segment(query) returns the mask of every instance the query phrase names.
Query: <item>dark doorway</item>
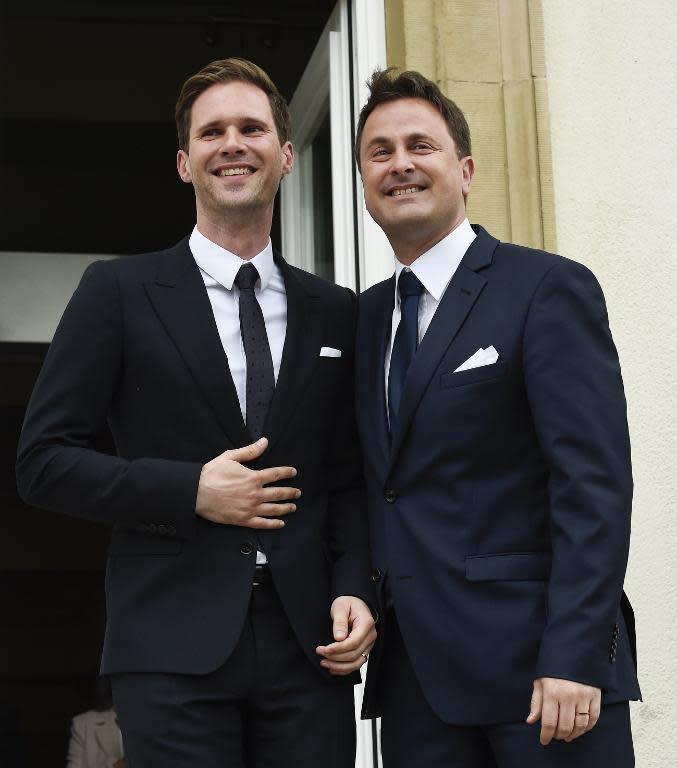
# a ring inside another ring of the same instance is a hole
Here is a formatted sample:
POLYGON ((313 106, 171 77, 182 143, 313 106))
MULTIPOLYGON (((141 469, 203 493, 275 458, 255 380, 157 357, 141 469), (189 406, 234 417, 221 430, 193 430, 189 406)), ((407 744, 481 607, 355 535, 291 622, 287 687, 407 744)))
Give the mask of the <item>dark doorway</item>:
MULTIPOLYGON (((0 250, 18 257, 27 252, 107 254, 126 255, 164 247, 189 234, 195 221, 192 189, 180 183, 175 170, 176 137, 173 121, 173 103, 183 80, 210 60, 233 55, 248 57, 265 68, 290 100, 335 2, 331 0, 290 0, 286 2, 228 3, 117 0, 113 2, 36 0, 32 3, 4 0, 0 22, 0 211, 0 250)), ((0 544, 0 762, 1 766, 64 767, 70 717, 86 708, 92 680, 96 676, 105 620, 103 582, 108 530, 79 519, 57 516, 26 507, 17 496, 14 475, 16 446, 25 408, 48 345, 5 343, 0 339, 0 511, 4 525, 0 544)), ((279 243, 279 228, 272 237, 279 243)))
POLYGON ((105 616, 103 593, 103 572, 107 542, 107 531, 85 521, 56 516, 26 507, 18 498, 13 471, 18 437, 27 401, 47 348, 39 344, 0 344, 0 418, 2 425, 0 444, 0 501, 4 533, 0 541, 0 588, 2 612, 0 644, 0 754, 3 766, 64 765, 69 717, 86 705, 87 692, 96 676, 105 616))
POLYGON ((181 82, 211 60, 228 56, 243 56, 257 62, 269 73, 285 96, 290 99, 333 7, 334 0, 261 0, 255 3, 164 0, 111 0, 100 2, 93 0, 5 0, 0 43, 3 87, 0 95, 2 184, 0 191, 0 250, 128 254, 154 250, 174 243, 194 226, 192 189, 179 181, 175 169, 176 139, 172 112, 181 82))

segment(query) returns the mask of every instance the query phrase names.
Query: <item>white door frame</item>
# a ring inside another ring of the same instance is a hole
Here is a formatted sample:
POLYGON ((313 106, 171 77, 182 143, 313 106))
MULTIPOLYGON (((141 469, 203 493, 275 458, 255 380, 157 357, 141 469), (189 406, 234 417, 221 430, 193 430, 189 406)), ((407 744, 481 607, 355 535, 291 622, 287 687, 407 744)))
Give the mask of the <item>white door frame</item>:
POLYGON ((333 235, 335 267, 335 282, 353 289, 364 288, 388 276, 392 269, 392 252, 384 235, 366 211, 359 176, 352 152, 355 123, 359 110, 367 98, 366 81, 375 67, 386 67, 384 0, 338 0, 290 103, 297 167, 282 183, 281 210, 283 254, 294 265, 313 270, 313 205, 310 172, 312 157, 311 142, 329 106, 331 130, 333 235), (359 256, 355 258, 356 246, 359 256))

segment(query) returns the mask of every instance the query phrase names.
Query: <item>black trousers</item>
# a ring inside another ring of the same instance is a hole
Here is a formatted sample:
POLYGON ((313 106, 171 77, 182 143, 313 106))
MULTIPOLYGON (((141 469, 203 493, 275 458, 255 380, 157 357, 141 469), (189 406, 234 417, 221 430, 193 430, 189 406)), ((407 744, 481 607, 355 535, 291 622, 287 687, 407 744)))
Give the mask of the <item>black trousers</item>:
MULTIPOLYGON (((353 685, 324 680, 313 667, 299 646, 272 583, 254 587, 247 620, 236 649, 221 668, 207 675, 151 674, 125 674, 112 677, 114 700, 122 730, 128 768, 330 768, 354 768, 356 739, 353 685)), ((185 641, 190 644, 190 634, 187 630, 185 641)))
MULTIPOLYGON (((384 768, 599 768, 606 765, 615 768, 631 768, 635 765, 628 706, 627 702, 605 706, 595 728, 572 742, 554 741, 544 747, 539 743, 540 723, 530 726, 523 721, 476 726, 458 726, 445 723, 433 712, 425 698, 409 659, 394 612, 389 610, 386 620, 386 637, 378 671, 377 691, 382 707, 382 751, 384 768)), ((529 704, 527 700, 524 716, 528 714, 529 704)), ((458 695, 450 689, 449 696, 458 695)))

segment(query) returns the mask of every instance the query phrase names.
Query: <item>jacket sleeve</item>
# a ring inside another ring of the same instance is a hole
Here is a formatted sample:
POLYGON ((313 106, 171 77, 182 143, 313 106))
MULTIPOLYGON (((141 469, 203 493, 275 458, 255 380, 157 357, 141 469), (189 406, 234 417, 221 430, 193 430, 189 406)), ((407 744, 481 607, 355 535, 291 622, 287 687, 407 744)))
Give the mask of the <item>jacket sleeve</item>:
POLYGON ((30 400, 18 447, 17 480, 19 492, 24 501, 32 505, 105 523, 127 522, 145 525, 153 523, 171 525, 179 536, 188 537, 193 533, 195 504, 201 465, 149 457, 130 461, 95 450, 96 439, 104 431, 123 366, 123 316, 117 279, 110 263, 98 262, 88 267, 58 326, 30 400))
POLYGON ((370 606, 372 613, 376 617, 376 597, 371 575, 371 560, 369 551, 366 494, 362 470, 362 463, 355 416, 353 351, 357 302, 354 294, 347 290, 350 301, 347 311, 351 318, 350 341, 350 363, 341 389, 343 396, 336 409, 334 435, 327 466, 329 501, 329 539, 330 555, 333 562, 332 598, 348 595, 359 597, 370 606))
POLYGON ((618 617, 629 547, 632 494, 632 478, 625 398, 617 353, 610 332, 604 298, 598 282, 587 267, 562 259, 545 275, 535 293, 527 317, 524 336, 523 361, 526 387, 538 439, 549 469, 549 505, 552 552, 552 567, 548 590, 548 619, 541 643, 535 677, 547 676, 572 680, 604 688, 610 684, 613 670, 610 658, 610 646, 618 617))

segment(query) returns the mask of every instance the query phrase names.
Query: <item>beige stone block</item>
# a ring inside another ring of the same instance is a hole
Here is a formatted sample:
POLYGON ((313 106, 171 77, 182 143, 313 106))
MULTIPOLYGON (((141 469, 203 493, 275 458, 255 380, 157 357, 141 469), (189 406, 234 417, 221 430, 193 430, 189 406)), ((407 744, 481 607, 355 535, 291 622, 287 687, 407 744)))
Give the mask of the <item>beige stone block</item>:
POLYGON ((499 82, 501 78, 501 51, 497 0, 437 0, 435 4, 435 26, 438 36, 440 68, 440 79, 450 79, 475 82, 499 82))
POLYGON ((547 81, 543 78, 534 78, 534 89, 538 152, 541 202, 541 212, 544 249, 555 253, 557 247, 552 157, 549 106, 547 88, 547 81))
POLYGON ((511 240, 511 226, 507 179, 504 109, 502 90, 500 84, 456 82, 445 81, 441 86, 446 95, 453 99, 464 112, 470 127, 476 172, 468 202, 468 214, 471 221, 482 224, 494 235, 503 240, 511 240))
POLYGON ((430 79, 437 81, 438 75, 436 56, 435 13, 435 0, 403 0, 402 16, 405 40, 405 68, 419 71, 430 79))
POLYGON ((386 58, 388 66, 402 69, 406 69, 406 47, 404 17, 404 0, 385 0, 384 8, 385 12, 386 32, 386 58))
POLYGON ((529 25, 531 45, 531 61, 532 73, 534 77, 546 77, 544 30, 542 0, 528 0, 529 25))
POLYGON ((463 111, 469 124, 472 140, 473 155, 477 163, 481 160, 492 165, 505 165, 504 110, 501 84, 445 81, 439 84, 444 93, 455 102, 463 111))
POLYGON ((504 242, 512 242, 512 237, 509 207, 505 191, 505 176, 486 167, 480 167, 477 173, 473 191, 468 199, 467 214, 471 223, 482 225, 490 234, 504 242))
POLYGON ((543 248, 543 238, 541 217, 540 174, 537 143, 536 119, 533 87, 531 78, 516 82, 505 82, 503 88, 504 103, 507 170, 512 238, 515 243, 537 248, 543 248))
POLYGON ((531 49, 529 23, 529 13, 527 0, 498 0, 501 45, 502 73, 504 81, 520 80, 531 76, 531 49))

